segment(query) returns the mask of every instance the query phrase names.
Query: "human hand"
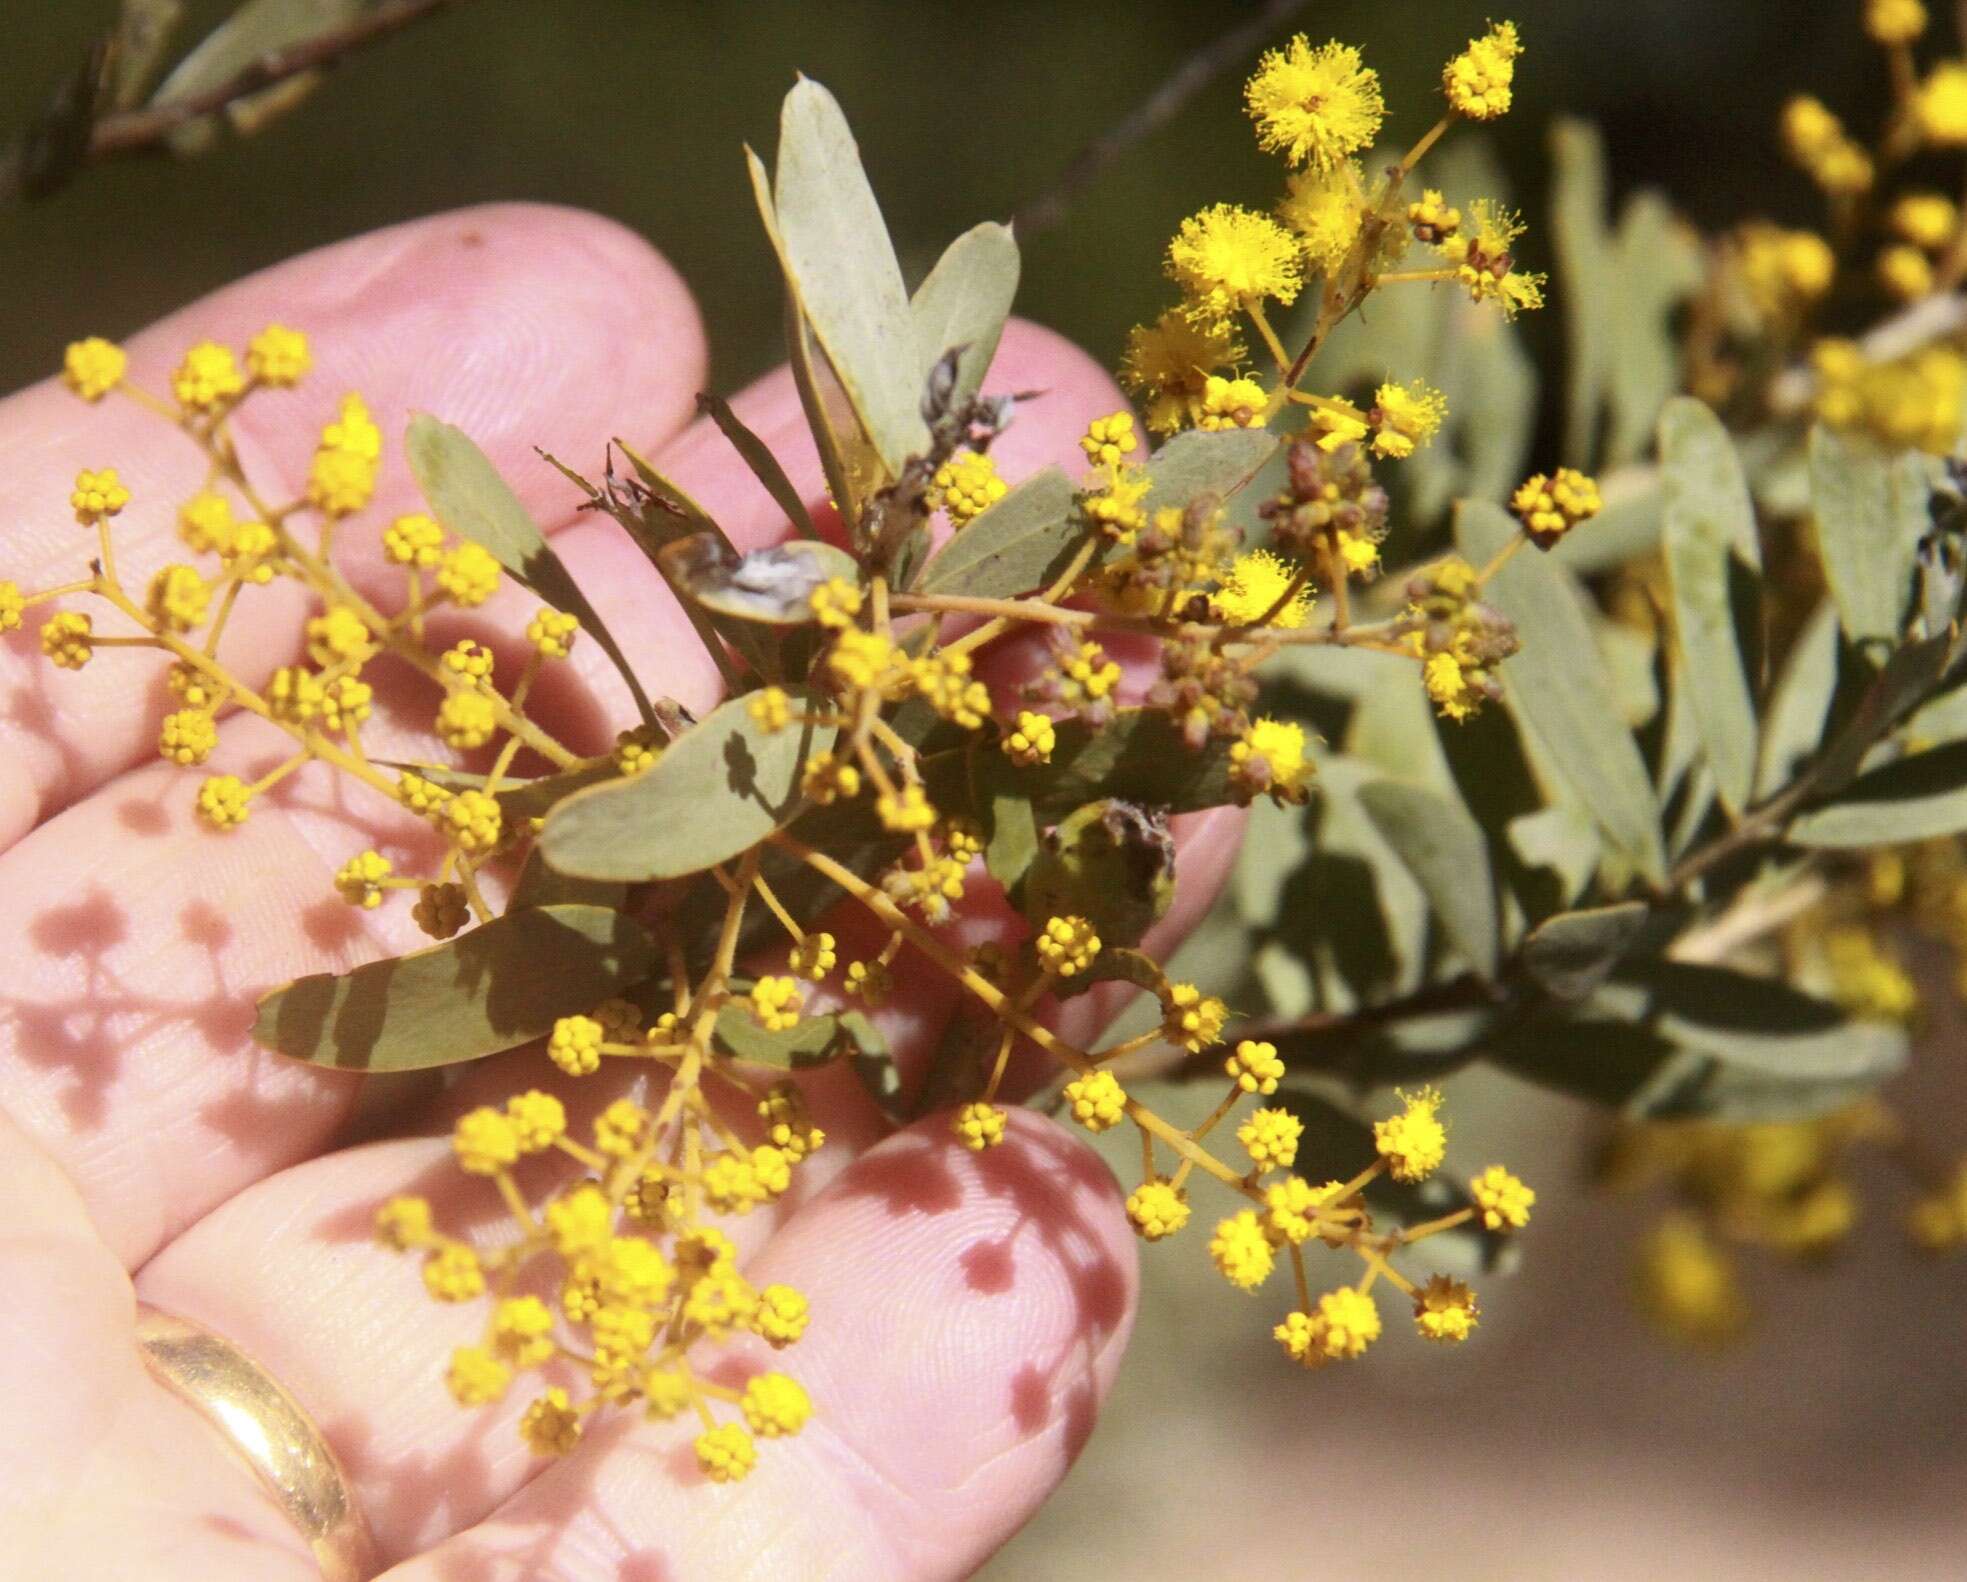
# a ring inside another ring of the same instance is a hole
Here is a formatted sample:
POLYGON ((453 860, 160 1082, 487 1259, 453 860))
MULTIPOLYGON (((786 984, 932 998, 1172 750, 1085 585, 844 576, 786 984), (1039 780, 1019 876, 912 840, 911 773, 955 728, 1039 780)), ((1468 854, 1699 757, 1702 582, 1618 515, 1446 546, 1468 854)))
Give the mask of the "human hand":
MULTIPOLYGON (((495 1237, 502 1218, 487 1186, 451 1171, 445 1133, 459 1109, 532 1085, 562 1091, 576 1116, 641 1083, 562 1079, 535 1050, 492 1059, 443 1092, 412 1078, 364 1079, 281 1060, 250 1043, 253 997, 280 981, 423 945, 404 908, 357 913, 334 900, 327 876, 363 845, 415 847, 416 826, 311 765, 284 783, 241 829, 215 835, 191 819, 188 781, 153 754, 162 661, 130 652, 53 685, 28 631, 0 651, 0 890, 15 897, 0 933, 0 1401, 0 1535, 20 1582, 107 1575, 268 1582, 317 1574, 303 1542, 210 1427, 147 1375, 131 1338, 139 1298, 234 1340, 298 1397, 337 1449, 393 1582, 957 1576, 973 1568, 1037 1509, 1087 1435, 1132 1323, 1133 1242, 1105 1167, 1042 1118, 1014 1110, 1006 1144, 972 1156, 935 1121, 891 1135, 844 1073, 819 1072, 809 1091, 829 1141, 785 1202, 730 1225, 753 1278, 789 1281, 808 1294, 815 1321, 792 1357, 819 1413, 804 1435, 769 1449, 743 1484, 705 1486, 688 1452, 691 1425, 613 1421, 554 1464, 533 1459, 514 1430, 524 1399, 466 1413, 444 1391, 443 1359, 479 1334, 478 1310, 431 1304, 412 1261, 371 1241, 374 1208, 398 1191, 428 1195, 446 1226, 495 1237), (364 1144, 343 1147, 359 1093, 364 1144)), ((326 409, 356 387, 393 438, 413 408, 459 423, 514 482, 651 687, 701 711, 716 698, 717 676, 654 571, 610 522, 573 519, 567 486, 531 448, 584 463, 616 432, 646 446, 747 548, 776 539, 785 523, 713 427, 688 421, 706 367, 702 333, 685 288, 647 247, 609 224, 559 210, 499 207, 410 224, 299 259, 220 293, 131 341, 133 375, 154 382, 189 342, 208 337, 236 344, 274 318, 310 332, 318 366, 299 392, 260 395, 236 422, 244 463, 277 494, 293 492, 326 409)), ((126 575, 174 558, 173 511, 204 475, 196 448, 131 404, 85 408, 52 382, 0 402, 0 571, 34 587, 69 580, 81 556, 61 500, 78 467, 115 465, 137 498, 117 526, 126 575)), ((1088 358, 1041 329, 1012 325, 987 388, 1047 390, 995 450, 1010 476, 1076 458, 1075 435, 1122 399, 1088 358)), ((1177 821, 1184 878, 1149 946, 1162 954, 1207 906, 1237 837, 1238 815, 1220 810, 1177 821)), ((625 692, 589 643, 542 708, 566 737, 600 751, 626 716, 625 692)), ((300 592, 279 582, 234 616, 223 653, 252 681, 299 651, 300 592)), ((790 380, 781 369, 735 402, 813 499, 823 492, 790 380)), ((881 1021, 906 1075, 918 1074, 954 1007, 949 988, 906 975, 881 1021)), ((379 686, 378 754, 417 757, 430 706, 408 683, 394 700, 379 686)), ((278 756, 271 727, 233 718, 214 765, 237 770, 278 756)), ((392 437, 376 502, 345 537, 418 505, 392 437)), ((498 648, 519 640, 532 602, 512 594, 459 627, 498 648)), ((965 944, 1012 927, 1001 897, 969 904, 955 930, 965 944)), ((1068 1002, 1059 1025, 1087 1038, 1114 1002, 1099 992, 1068 1002)), ((377 586, 378 557, 352 546, 349 575, 377 586)))

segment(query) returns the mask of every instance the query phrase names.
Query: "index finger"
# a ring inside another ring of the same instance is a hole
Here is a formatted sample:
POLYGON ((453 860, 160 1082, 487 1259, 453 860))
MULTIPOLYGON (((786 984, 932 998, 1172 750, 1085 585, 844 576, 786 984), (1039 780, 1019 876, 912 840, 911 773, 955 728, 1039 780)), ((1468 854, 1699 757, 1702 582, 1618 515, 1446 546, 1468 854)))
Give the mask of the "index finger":
MULTIPOLYGON (((315 366, 297 389, 256 392, 232 423, 244 466, 268 499, 293 498, 304 481, 318 432, 348 391, 359 391, 389 440, 368 521, 422 508, 396 439, 413 409, 429 410, 467 430, 549 529, 565 524, 572 492, 532 448, 583 455, 615 432, 654 445, 685 425, 707 366, 703 329, 686 287, 661 255, 626 229, 596 216, 550 206, 497 204, 406 223, 287 261, 207 297, 130 339, 129 379, 158 392, 189 345, 207 338, 237 347, 272 321, 309 333, 315 366), (649 349, 644 356, 622 357, 625 342, 649 349)), ((205 456, 161 418, 116 395, 88 406, 52 378, 0 402, 0 574, 30 592, 83 576, 92 549, 68 513, 67 496, 79 469, 114 467, 134 498, 116 523, 118 558, 127 583, 140 589, 157 566, 189 556, 175 536, 177 508, 203 485, 205 456)), ((0 848, 155 750, 155 690, 167 660, 141 651, 54 681, 29 629, 0 643, 0 848)), ((250 686, 295 653, 306 592, 282 580, 240 603, 222 654, 250 686)))

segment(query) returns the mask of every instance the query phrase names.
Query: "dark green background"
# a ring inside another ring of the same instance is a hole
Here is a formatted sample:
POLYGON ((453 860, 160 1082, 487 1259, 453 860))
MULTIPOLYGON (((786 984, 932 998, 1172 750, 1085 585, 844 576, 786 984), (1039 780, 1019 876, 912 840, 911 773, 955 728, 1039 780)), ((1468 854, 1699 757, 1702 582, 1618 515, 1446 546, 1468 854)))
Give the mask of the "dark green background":
MULTIPOLYGON (((352 62, 295 114, 262 135, 195 162, 143 160, 98 169, 46 202, 0 212, 0 269, 8 331, 0 340, 0 389, 49 370, 66 340, 86 331, 120 334, 230 278, 316 244, 411 216, 486 199, 547 199, 590 207, 627 223, 661 246, 703 290, 719 385, 728 389, 777 360, 777 298, 739 162, 743 140, 770 152, 779 97, 801 69, 832 86, 853 119, 907 270, 917 275, 949 236, 980 218, 1005 216, 1046 188, 1084 142, 1113 123, 1187 55, 1258 8, 1249 4, 1135 0, 1116 6, 898 0, 473 0, 352 62)), ((1773 155, 1769 133, 1786 85, 1811 83, 1865 127, 1880 103, 1880 63, 1857 29, 1858 0, 1529 0, 1507 7, 1527 38, 1516 111, 1497 134, 1533 223, 1545 183, 1542 129, 1558 111, 1589 115, 1606 125, 1619 184, 1664 183, 1704 222, 1722 222, 1750 204, 1808 217, 1810 195, 1773 155)), ((1227 75, 1102 179, 1059 228, 1030 242, 1021 307, 1113 359, 1128 326, 1162 305, 1159 250, 1183 215, 1212 200, 1270 201, 1280 169, 1258 152, 1238 104, 1241 71, 1227 75)), ((1387 80, 1390 143, 1408 141, 1433 119, 1440 63, 1500 8, 1493 0, 1313 0, 1292 25, 1359 43, 1387 80)), ((22 125, 115 13, 115 0, 8 0, 0 70, 0 124, 22 125)), ((227 14, 227 0, 193 0, 191 37, 227 14)), ((1539 230, 1528 245, 1532 265, 1549 264, 1539 230)), ((1555 319, 1534 332, 1547 355, 1555 319)))

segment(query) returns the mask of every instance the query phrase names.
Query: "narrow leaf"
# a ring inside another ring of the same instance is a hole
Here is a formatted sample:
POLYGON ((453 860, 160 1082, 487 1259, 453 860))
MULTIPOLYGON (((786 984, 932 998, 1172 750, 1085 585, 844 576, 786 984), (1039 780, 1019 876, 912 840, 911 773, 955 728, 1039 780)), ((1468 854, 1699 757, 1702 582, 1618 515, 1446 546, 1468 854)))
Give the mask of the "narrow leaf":
POLYGON ((620 646, 560 560, 548 546, 537 524, 482 451, 459 429, 423 413, 413 414, 404 443, 412 472, 435 517, 449 532, 480 545, 526 588, 557 609, 575 616, 607 655, 626 684, 644 719, 654 719, 653 706, 620 646))
POLYGON ((834 732, 808 725, 767 732, 751 718, 748 698, 727 701, 669 745, 653 767, 632 778, 601 783, 564 799, 550 813, 540 840, 547 859, 559 871, 590 878, 636 882, 694 873, 741 854, 790 821, 801 810, 800 777, 807 757, 829 746, 834 732))
POLYGON ((1393 780, 1381 780, 1362 786, 1358 797, 1363 810, 1419 882, 1455 949, 1482 977, 1494 979, 1499 951, 1499 933, 1493 880, 1484 835, 1463 805, 1425 788, 1393 780))
POLYGON ((907 458, 925 452, 928 434, 920 412, 922 377, 906 291, 882 214, 863 169, 855 140, 837 100, 819 83, 803 78, 784 99, 774 190, 777 223, 786 261, 801 307, 870 440, 892 477, 899 475, 907 458))
POLYGON ((1663 543, 1672 592, 1675 634, 1684 665, 1679 680, 1686 686, 1721 800, 1737 815, 1751 802, 1755 772, 1756 722, 1754 694, 1736 627, 1736 587, 1746 583, 1759 619, 1760 558, 1752 503, 1735 449, 1721 423, 1705 405, 1688 397, 1668 403, 1660 419, 1660 444, 1666 495, 1663 543))
POLYGON ((1789 828, 1786 838, 1793 844, 1815 847, 1869 847, 1949 836, 1967 829, 1967 743, 1957 742, 1898 759, 1861 775, 1842 791, 1835 802, 1799 817, 1789 828))
POLYGON ((1896 644, 1903 633, 1913 589, 1913 572, 1920 538, 1928 530, 1928 482, 1920 458, 1906 455, 1891 463, 1868 446, 1848 442, 1821 425, 1811 433, 1809 458, 1811 499, 1820 556, 1845 632, 1854 644, 1896 644))
POLYGON ((804 501, 772 451, 737 415, 728 401, 707 392, 700 392, 697 397, 698 411, 708 415, 737 451, 755 477, 785 514, 789 523, 802 538, 812 539, 817 535, 804 501))
POLYGON ((1549 140, 1553 167, 1551 210, 1552 239, 1560 275, 1570 357, 1564 447, 1564 459, 1580 467, 1589 467, 1611 359, 1608 331, 1613 297, 1613 256, 1607 229, 1608 182, 1603 142, 1595 126, 1565 117, 1552 126, 1549 140))
POLYGON ((1525 937, 1519 952, 1524 970, 1546 991, 1562 1000, 1584 1000, 1606 980, 1630 945, 1637 940, 1651 913, 1644 902, 1628 902, 1560 914, 1544 921, 1525 937))
POLYGON ((924 380, 946 352, 959 349, 954 387, 948 392, 948 406, 956 410, 977 396, 995 353, 1017 289, 1021 267, 1019 249, 1008 225, 985 221, 954 240, 911 299, 910 310, 919 368, 924 380))
POLYGON ((602 1000, 648 977, 657 965, 657 946, 642 925, 618 912, 594 906, 572 905, 513 910, 453 940, 396 958, 369 963, 343 975, 323 974, 299 979, 261 999, 253 1034, 260 1043, 290 1057, 340 1069, 398 1072, 474 1060, 547 1034, 559 1017, 585 1013, 602 1000))
MULTIPOLYGON (((1664 878, 1665 858, 1657 804, 1637 745, 1619 720, 1615 696, 1577 597, 1559 570, 1537 552, 1515 554, 1488 583, 1486 596, 1516 624, 1524 646, 1502 665, 1501 674, 1511 706, 1524 716, 1579 802, 1645 877, 1656 882, 1664 878)), ((1466 501, 1456 516, 1459 547, 1472 564, 1484 565, 1516 535, 1517 525, 1495 505, 1466 501)))
POLYGON ((1838 678, 1839 613, 1834 601, 1825 600, 1796 637, 1771 696, 1763 726, 1755 795, 1759 799, 1775 795, 1789 783, 1799 765, 1820 746, 1838 678))
MULTIPOLYGON (((294 46, 355 19, 367 6, 369 0, 247 0, 173 68, 151 100, 154 105, 166 106, 230 82, 266 54, 294 46)), ((213 119, 208 117, 176 129, 169 140, 175 153, 196 154, 208 145, 214 134, 213 119)), ((251 114, 253 105, 283 98, 293 91, 292 82, 312 83, 320 74, 314 73, 278 85, 228 107, 229 112, 251 114)))

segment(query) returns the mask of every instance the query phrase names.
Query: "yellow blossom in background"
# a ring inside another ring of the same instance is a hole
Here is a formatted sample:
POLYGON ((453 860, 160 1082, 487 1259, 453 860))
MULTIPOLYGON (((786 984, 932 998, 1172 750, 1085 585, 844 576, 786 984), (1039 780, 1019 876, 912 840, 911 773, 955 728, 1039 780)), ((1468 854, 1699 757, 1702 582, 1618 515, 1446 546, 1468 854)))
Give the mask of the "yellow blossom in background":
POLYGON ((1864 22, 1867 33, 1874 41, 1887 46, 1909 45, 1918 39, 1928 25, 1928 15, 1922 0, 1866 0, 1864 22))
POLYGON ((1121 384, 1144 401, 1146 425, 1157 434, 1170 434, 1199 419, 1209 375, 1241 365, 1248 353, 1226 322, 1199 325, 1180 309, 1169 309, 1151 326, 1136 326, 1129 334, 1119 370, 1121 384))
POLYGON ((574 1410, 564 1389, 554 1386, 530 1404, 521 1419, 520 1434, 534 1454, 544 1457, 563 1455, 572 1450, 579 1439, 582 1425, 580 1415, 574 1410))
POLYGON ((466 542, 445 553, 440 560, 436 577, 437 586, 453 603, 466 608, 475 608, 485 603, 497 589, 503 572, 495 558, 478 544, 466 542))
POLYGON ((1444 91, 1451 108, 1458 114, 1477 122, 1497 119, 1511 108, 1514 64, 1523 47, 1514 24, 1508 21, 1492 25, 1486 34, 1470 41, 1468 48, 1451 60, 1444 71, 1444 91))
POLYGON ((461 1347, 454 1350, 446 1376, 446 1385, 453 1398, 462 1406, 478 1406, 493 1403, 503 1398, 511 1382, 512 1371, 499 1359, 480 1347, 461 1347))
POLYGON ((335 887, 345 900, 363 909, 372 909, 380 905, 383 895, 382 883, 393 873, 393 864, 378 852, 370 850, 361 853, 342 866, 335 876, 335 887))
POLYGON ((1906 194, 1894 203, 1889 215, 1889 222, 1894 232, 1903 239, 1929 251, 1936 251, 1946 246, 1953 238, 1958 225, 1959 211, 1953 200, 1939 193, 1926 192, 1906 194))
POLYGON ((1298 245, 1289 231, 1269 217, 1233 204, 1217 204, 1185 220, 1168 248, 1166 269, 1185 295, 1185 309, 1198 326, 1218 326, 1243 305, 1272 298, 1286 305, 1294 301, 1303 282, 1298 245))
POLYGON ((1365 65, 1358 49, 1335 41, 1316 48, 1300 33, 1282 48, 1266 52, 1245 88, 1245 104, 1256 125, 1259 144, 1265 151, 1281 153, 1291 164, 1326 169, 1370 145, 1378 135, 1386 109, 1377 73, 1365 65))
POLYGON ((789 965, 795 974, 810 981, 818 982, 834 969, 837 962, 837 944, 834 934, 822 931, 815 931, 806 934, 793 948, 789 956, 789 965))
POLYGON ((1930 295, 1936 286, 1932 264, 1921 250, 1911 245, 1895 245, 1880 251, 1876 265, 1879 283, 1887 293, 1898 301, 1910 303, 1930 295))
POLYGON ((1913 120, 1920 133, 1929 144, 1950 147, 1967 145, 1967 62, 1948 60, 1937 65, 1916 90, 1911 102, 1913 120))
POLYGON ((1640 1244, 1636 1275, 1638 1296, 1643 1310, 1670 1335, 1691 1344, 1716 1345, 1736 1337, 1748 1321, 1749 1311, 1732 1259, 1711 1240, 1694 1217, 1677 1213, 1663 1220, 1640 1244))
POLYGON ((1341 263, 1360 236, 1367 210, 1363 180, 1357 163, 1347 159, 1328 167, 1294 171, 1287 180, 1285 194, 1276 207, 1277 216, 1298 238, 1306 270, 1329 274, 1341 263))

